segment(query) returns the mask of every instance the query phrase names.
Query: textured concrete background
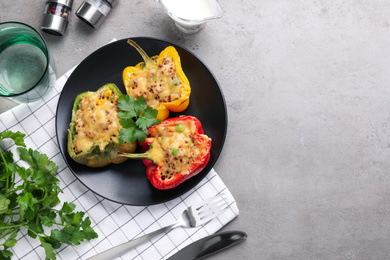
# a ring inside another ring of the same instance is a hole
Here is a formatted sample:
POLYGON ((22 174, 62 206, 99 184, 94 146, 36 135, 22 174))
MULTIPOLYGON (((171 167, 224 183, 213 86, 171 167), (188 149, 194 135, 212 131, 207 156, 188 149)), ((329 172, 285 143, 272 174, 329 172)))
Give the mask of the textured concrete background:
MULTIPOLYGON (((272 0, 220 1, 225 13, 222 19, 209 22, 204 30, 195 35, 185 36, 178 33, 170 19, 155 0, 121 0, 99 30, 89 28, 73 14, 66 34, 62 37, 44 35, 55 57, 59 76, 76 65, 91 53, 115 37, 119 39, 134 36, 149 36, 165 39, 185 46, 198 55, 210 68, 221 85, 228 106, 229 124, 225 146, 215 168, 238 201, 240 216, 227 226, 223 230, 245 230, 249 236, 246 242, 209 258, 217 259, 390 259, 390 87, 390 2, 386 0, 352 0, 336 1, 272 0)), ((45 1, 0 0, 0 22, 15 20, 28 23, 39 30, 45 1)), ((0 112, 10 108, 9 104, 1 100, 0 112)), ((75 0, 73 6, 75 11, 82 1, 75 0)))

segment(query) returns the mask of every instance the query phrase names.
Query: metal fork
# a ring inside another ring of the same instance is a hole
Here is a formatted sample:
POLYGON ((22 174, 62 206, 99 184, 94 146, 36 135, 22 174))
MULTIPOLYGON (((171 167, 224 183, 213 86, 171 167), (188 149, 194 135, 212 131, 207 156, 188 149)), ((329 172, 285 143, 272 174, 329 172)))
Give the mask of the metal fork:
POLYGON ((113 259, 121 255, 131 249, 139 245, 160 234, 167 232, 172 229, 181 226, 186 228, 195 227, 202 225, 208 222, 219 215, 223 213, 228 208, 228 204, 222 194, 217 196, 216 196, 195 204, 189 207, 183 211, 178 220, 174 223, 140 237, 124 243, 102 252, 98 254, 87 259, 88 260, 102 260, 113 259))

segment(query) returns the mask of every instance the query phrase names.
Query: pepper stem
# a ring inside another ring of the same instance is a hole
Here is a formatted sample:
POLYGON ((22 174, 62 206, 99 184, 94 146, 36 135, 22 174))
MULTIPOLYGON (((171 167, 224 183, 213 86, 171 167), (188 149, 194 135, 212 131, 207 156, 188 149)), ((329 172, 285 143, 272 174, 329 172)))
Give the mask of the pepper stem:
POLYGON ((125 157, 131 159, 146 159, 153 160, 150 157, 148 152, 138 154, 130 153, 126 153, 118 152, 117 155, 123 157, 125 157))
POLYGON ((136 43, 134 41, 130 39, 129 40, 128 38, 127 43, 131 45, 139 52, 143 59, 145 63, 146 65, 146 63, 153 62, 153 61, 141 47, 136 43))

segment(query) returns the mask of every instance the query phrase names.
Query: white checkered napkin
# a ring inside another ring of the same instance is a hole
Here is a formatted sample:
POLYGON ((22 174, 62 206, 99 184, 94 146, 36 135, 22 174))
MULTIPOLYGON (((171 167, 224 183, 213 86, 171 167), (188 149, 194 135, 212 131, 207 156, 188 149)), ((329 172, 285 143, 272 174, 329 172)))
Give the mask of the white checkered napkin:
MULTIPOLYGON (((20 131, 26 134, 25 140, 27 147, 44 153, 59 166, 58 177, 60 181, 60 186, 63 192, 60 196, 62 202, 66 201, 76 203, 76 210, 85 211, 92 221, 92 226, 99 236, 97 239, 84 242, 76 247, 64 246, 57 250, 57 259, 85 259, 105 250, 174 222, 185 208, 197 202, 220 193, 224 193, 230 205, 229 210, 203 226, 189 229, 177 228, 146 243, 130 251, 118 259, 165 259, 180 249, 192 242, 216 232, 239 214, 235 200, 214 169, 195 187, 182 196, 162 204, 150 206, 129 206, 111 202, 96 195, 78 181, 71 172, 62 158, 56 138, 55 125, 55 115, 59 95, 72 69, 63 76, 59 78, 50 93, 41 100, 30 104, 22 104, 0 115, 0 131, 7 130, 20 131)), ((14 255, 13 259, 23 259, 28 260, 45 259, 45 254, 38 239, 31 239, 24 230, 17 235, 18 242, 12 249, 14 255)), ((9 149, 14 152, 16 161, 18 159, 16 148, 11 141, 5 140, 1 143, 2 149, 9 149)))

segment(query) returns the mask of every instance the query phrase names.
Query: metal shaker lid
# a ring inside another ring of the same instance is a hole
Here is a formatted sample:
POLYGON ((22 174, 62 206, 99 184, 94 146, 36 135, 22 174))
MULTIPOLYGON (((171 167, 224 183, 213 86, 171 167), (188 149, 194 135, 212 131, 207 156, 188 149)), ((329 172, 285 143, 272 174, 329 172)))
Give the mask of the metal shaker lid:
POLYGON ((44 32, 55 35, 60 36, 64 34, 68 24, 68 20, 60 16, 48 14, 44 14, 43 23, 41 28, 44 32))
POLYGON ((72 7, 73 1, 74 0, 50 0, 50 2, 55 3, 61 4, 65 5, 69 7, 72 7))
POLYGON ((101 24, 105 18, 105 16, 101 11, 90 4, 88 2, 84 1, 81 5, 76 12, 77 17, 84 21, 86 23, 90 26, 94 28, 98 28, 101 24))

